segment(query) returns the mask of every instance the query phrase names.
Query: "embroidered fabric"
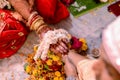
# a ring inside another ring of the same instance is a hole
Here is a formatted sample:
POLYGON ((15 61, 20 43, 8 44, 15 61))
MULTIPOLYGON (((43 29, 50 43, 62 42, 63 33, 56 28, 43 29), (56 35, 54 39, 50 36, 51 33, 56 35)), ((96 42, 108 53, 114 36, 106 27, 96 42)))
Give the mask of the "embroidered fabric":
POLYGON ((2 32, 6 25, 6 24, 0 17, 0 36, 2 32))
POLYGON ((56 44, 58 40, 65 39, 69 42, 71 38, 71 36, 66 30, 62 29, 56 29, 58 30, 49 31, 46 33, 45 34, 38 48, 37 52, 34 57, 34 60, 37 60, 41 55, 41 59, 45 60, 47 55, 47 53, 50 47, 50 44, 56 44))
POLYGON ((0 59, 4 58, 9 57, 17 52, 21 47, 25 41, 28 33, 26 29, 23 24, 22 24, 11 15, 11 11, 7 10, 4 10, 0 9, 0 59))

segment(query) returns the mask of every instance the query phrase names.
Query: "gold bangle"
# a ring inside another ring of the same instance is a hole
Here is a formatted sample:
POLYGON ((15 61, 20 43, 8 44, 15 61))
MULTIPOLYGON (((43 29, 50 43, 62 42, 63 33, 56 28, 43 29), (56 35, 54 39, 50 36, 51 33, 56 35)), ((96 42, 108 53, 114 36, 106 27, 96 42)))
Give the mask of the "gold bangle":
POLYGON ((36 30, 37 35, 38 34, 40 34, 43 28, 47 26, 46 24, 41 26, 36 30))
POLYGON ((39 17, 33 21, 30 27, 30 30, 34 30, 34 27, 35 23, 42 21, 44 22, 42 18, 41 20, 41 17, 39 17))
POLYGON ((35 30, 33 28, 35 23, 40 19, 38 18, 34 20, 30 26, 30 30, 35 30))
POLYGON ((27 26, 30 26, 30 22, 31 20, 34 16, 35 15, 39 14, 36 12, 38 11, 35 11, 31 13, 29 17, 27 22, 27 26))
POLYGON ((34 30, 37 31, 35 30, 39 29, 39 27, 42 27, 40 26, 45 24, 46 23, 42 20, 37 20, 39 21, 35 21, 37 22, 35 23, 31 26, 33 31, 34 30))
POLYGON ((34 26, 34 30, 36 31, 38 29, 40 29, 38 28, 45 24, 43 20, 41 22, 40 20, 36 26, 34 26))
POLYGON ((31 30, 35 30, 40 26, 45 23, 43 20, 42 21, 40 17, 39 17, 33 21, 30 27, 31 30))

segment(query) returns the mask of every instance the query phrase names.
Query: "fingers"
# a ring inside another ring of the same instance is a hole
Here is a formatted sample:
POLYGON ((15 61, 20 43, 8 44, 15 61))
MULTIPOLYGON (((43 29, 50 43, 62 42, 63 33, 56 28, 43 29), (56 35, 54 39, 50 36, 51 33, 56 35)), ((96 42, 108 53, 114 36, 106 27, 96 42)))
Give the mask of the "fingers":
POLYGON ((62 53, 67 53, 68 52, 68 48, 67 43, 68 43, 66 39, 62 39, 61 41, 58 41, 58 46, 56 47, 58 51, 60 51, 62 53))
POLYGON ((66 39, 62 39, 63 42, 68 43, 68 40, 66 39))
POLYGON ((58 41, 58 43, 54 45, 51 45, 51 50, 56 53, 60 53, 65 54, 68 52, 68 48, 66 44, 66 42, 62 41, 58 41))
POLYGON ((64 51, 64 48, 60 45, 56 47, 56 50, 60 52, 60 53, 64 53, 65 49, 64 51))
POLYGON ((41 55, 42 53, 42 51, 41 47, 38 47, 38 49, 34 57, 35 62, 41 55))
POLYGON ((34 0, 28 0, 29 5, 32 7, 34 6, 34 0))
POLYGON ((61 47, 62 46, 64 49, 68 49, 66 45, 66 43, 62 42, 59 43, 61 47))
POLYGON ((65 63, 64 67, 67 78, 68 76, 72 76, 76 77, 77 75, 76 67, 71 63, 67 55, 64 55, 63 58, 64 63, 65 63))
POLYGON ((46 60, 48 50, 47 52, 47 50, 41 54, 41 58, 42 60, 46 60))

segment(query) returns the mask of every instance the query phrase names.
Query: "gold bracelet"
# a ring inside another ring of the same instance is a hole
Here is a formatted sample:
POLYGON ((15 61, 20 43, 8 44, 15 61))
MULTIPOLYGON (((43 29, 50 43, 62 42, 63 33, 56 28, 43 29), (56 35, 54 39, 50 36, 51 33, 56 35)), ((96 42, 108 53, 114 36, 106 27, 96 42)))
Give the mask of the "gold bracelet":
POLYGON ((44 28, 48 25, 45 24, 41 26, 36 30, 37 35, 38 34, 40 34, 43 28, 44 28))
POLYGON ((40 26, 46 23, 42 20, 40 20, 36 21, 32 26, 31 24, 31 29, 37 31, 35 30, 39 29, 39 27, 42 27, 40 26))
POLYGON ((39 17, 35 19, 32 23, 30 27, 30 30, 34 30, 34 27, 37 22, 37 26, 40 22, 41 24, 40 25, 44 23, 43 19, 40 18, 42 17, 37 16, 39 17))

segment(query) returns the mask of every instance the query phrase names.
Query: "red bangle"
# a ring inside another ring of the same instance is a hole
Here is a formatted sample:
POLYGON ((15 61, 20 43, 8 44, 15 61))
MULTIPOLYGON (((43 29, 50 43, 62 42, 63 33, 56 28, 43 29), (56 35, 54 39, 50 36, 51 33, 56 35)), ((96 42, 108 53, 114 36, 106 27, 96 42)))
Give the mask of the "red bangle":
POLYGON ((27 22, 27 26, 30 26, 30 23, 33 17, 38 14, 35 10, 34 12, 31 13, 29 17, 27 22))
POLYGON ((30 27, 31 25, 31 24, 40 16, 36 15, 30 20, 29 25, 30 27))

